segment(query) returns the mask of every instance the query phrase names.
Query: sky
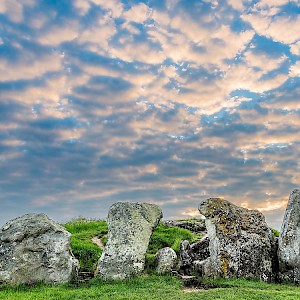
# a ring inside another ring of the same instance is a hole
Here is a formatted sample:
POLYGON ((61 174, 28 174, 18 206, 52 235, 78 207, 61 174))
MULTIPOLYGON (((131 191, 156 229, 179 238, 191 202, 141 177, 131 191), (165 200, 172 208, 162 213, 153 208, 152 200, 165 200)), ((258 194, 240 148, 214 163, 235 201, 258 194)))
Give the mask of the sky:
POLYGON ((61 223, 79 216, 90 218, 105 218, 110 206, 117 201, 147 202, 157 204, 162 208, 165 220, 200 216, 197 208, 200 201, 212 197, 221 197, 243 207, 260 210, 265 216, 269 225, 279 230, 290 192, 299 187, 300 139, 300 2, 289 0, 230 0, 224 1, 207 0, 0 0, 0 225, 15 217, 31 212, 43 212, 61 223))

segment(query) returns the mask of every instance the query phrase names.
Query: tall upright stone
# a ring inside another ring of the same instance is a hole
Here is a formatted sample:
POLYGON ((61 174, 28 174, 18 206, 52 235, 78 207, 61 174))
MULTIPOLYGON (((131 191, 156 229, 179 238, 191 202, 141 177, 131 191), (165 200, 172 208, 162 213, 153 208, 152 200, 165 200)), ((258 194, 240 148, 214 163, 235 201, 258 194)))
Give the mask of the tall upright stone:
POLYGON ((236 206, 225 200, 217 198, 211 198, 199 203, 199 212, 206 217, 206 224, 209 240, 209 247, 210 257, 198 264, 202 268, 201 273, 205 276, 220 276, 225 278, 234 277, 257 278, 267 281, 272 280, 272 241, 273 237, 271 231, 267 225, 264 217, 258 210, 250 210, 236 206))
POLYGON ((10 221, 3 226, 0 230, 0 282, 11 284, 30 284, 38 282, 59 283, 69 282, 76 274, 79 268, 79 264, 72 254, 70 244, 70 238, 71 234, 58 224, 49 218, 44 214, 28 214, 10 221))
POLYGON ((98 276, 108 279, 122 279, 135 276, 141 273, 144 269, 146 252, 149 244, 150 238, 154 229, 162 217, 162 211, 158 206, 146 203, 137 203, 119 202, 114 204, 110 207, 107 220, 109 229, 108 236, 108 240, 102 255, 99 261, 97 270, 98 276))
POLYGON ((296 189, 291 192, 288 203, 285 213, 279 239, 278 252, 280 279, 286 280, 300 283, 300 189, 296 189))

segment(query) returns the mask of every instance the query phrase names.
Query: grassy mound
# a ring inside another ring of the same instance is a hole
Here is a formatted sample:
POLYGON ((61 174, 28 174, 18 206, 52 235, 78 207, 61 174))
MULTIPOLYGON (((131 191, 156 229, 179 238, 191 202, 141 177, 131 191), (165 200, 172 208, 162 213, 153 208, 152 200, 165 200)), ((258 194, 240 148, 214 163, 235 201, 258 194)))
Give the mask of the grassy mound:
MULTIPOLYGON (((88 220, 80 218, 82 219, 76 219, 65 224, 64 227, 72 234, 71 243, 72 250, 74 255, 80 262, 80 272, 94 272, 98 261, 103 251, 99 246, 92 242, 92 237, 97 237, 102 240, 103 244, 106 244, 108 228, 106 221, 100 220, 88 220)), ((201 236, 193 233, 188 230, 177 227, 169 227, 161 223, 160 222, 154 231, 150 241, 146 258, 146 265, 148 269, 152 268, 155 254, 162 248, 166 247, 170 247, 178 253, 181 240, 189 240, 191 243, 201 238, 201 236)))

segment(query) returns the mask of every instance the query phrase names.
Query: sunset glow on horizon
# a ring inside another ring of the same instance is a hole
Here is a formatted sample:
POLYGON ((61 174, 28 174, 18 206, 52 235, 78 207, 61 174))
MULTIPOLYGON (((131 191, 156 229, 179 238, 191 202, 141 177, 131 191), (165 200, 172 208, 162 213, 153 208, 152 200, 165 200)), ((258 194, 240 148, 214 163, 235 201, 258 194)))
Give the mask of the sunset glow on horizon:
POLYGON ((300 153, 300 5, 297 0, 226 0, 147 0, 0 0, 0 188, 0 226, 12 218, 31 212, 44 212, 60 223, 80 215, 89 218, 105 218, 109 207, 117 201, 148 202, 160 205, 166 219, 198 217, 197 208, 200 201, 212 197, 221 197, 243 207, 260 210, 265 216, 269 225, 279 230, 290 191, 300 187, 299 157, 300 153))

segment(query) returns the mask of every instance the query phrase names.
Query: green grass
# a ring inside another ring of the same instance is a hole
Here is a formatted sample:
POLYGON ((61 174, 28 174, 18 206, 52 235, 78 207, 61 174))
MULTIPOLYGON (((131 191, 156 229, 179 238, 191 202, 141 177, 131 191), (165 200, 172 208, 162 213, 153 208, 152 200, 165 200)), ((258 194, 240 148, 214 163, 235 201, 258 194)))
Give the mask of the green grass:
MULTIPOLYGON (((100 238, 105 245, 107 238, 107 233, 108 229, 106 221, 100 220, 88 220, 81 218, 80 219, 74 220, 63 225, 72 234, 71 245, 73 253, 80 263, 80 271, 87 272, 94 272, 98 261, 102 253, 102 250, 90 240, 96 236, 100 238)), ((159 224, 154 231, 150 241, 146 258, 146 264, 148 271, 153 267, 155 254, 162 248, 166 247, 170 247, 177 252, 179 251, 180 243, 181 240, 189 240, 191 243, 201 238, 201 236, 190 232, 189 230, 176 227, 169 227, 160 223, 159 224)))
POLYGON ((271 229, 273 234, 275 237, 279 237, 280 233, 278 230, 271 228, 273 229, 271 229))
POLYGON ((104 281, 97 279, 93 279, 88 283, 78 287, 70 285, 60 285, 54 286, 44 285, 40 285, 32 287, 21 286, 12 288, 10 287, 0 287, 0 299, 17 300, 48 299, 46 300, 73 299, 99 299, 103 300, 120 299, 141 299, 145 300, 150 299, 177 299, 187 300, 198 299, 204 299, 208 300, 212 299, 237 300, 243 299, 256 300, 268 299, 273 300, 295 300, 300 298, 300 287, 285 285, 281 285, 269 284, 255 281, 239 280, 211 280, 204 283, 215 288, 209 289, 201 289, 188 292, 183 289, 182 284, 179 279, 169 276, 143 276, 137 278, 121 281, 104 281))
POLYGON ((200 239, 202 237, 198 234, 195 234, 186 229, 181 228, 177 227, 170 227, 161 223, 159 223, 153 233, 149 243, 148 250, 146 256, 146 264, 145 268, 148 273, 153 274, 154 272, 155 258, 155 254, 161 249, 165 247, 171 247, 174 251, 178 253, 180 246, 180 242, 183 240, 188 240, 192 243, 200 239))
POLYGON ((80 271, 85 272, 94 272, 96 268, 99 259, 102 253, 102 249, 97 245, 90 240, 95 236, 101 239, 104 244, 106 243, 106 236, 108 229, 106 221, 98 220, 92 220, 78 219, 69 222, 63 225, 72 235, 71 240, 71 245, 72 251, 75 257, 79 260, 80 266, 80 271))
POLYGON ((180 243, 183 240, 188 240, 192 243, 200 239, 201 237, 200 235, 192 233, 189 230, 177 227, 169 227, 161 223, 160 222, 154 231, 149 244, 148 251, 149 254, 154 254, 158 252, 162 248, 166 247, 170 247, 177 252, 179 251, 180 243))
MULTIPOLYGON (((187 291, 184 289, 181 281, 175 277, 168 276, 148 275, 146 274, 140 277, 121 281, 105 281, 95 278, 86 283, 75 284, 50 285, 40 284, 32 286, 20 286, 14 287, 0 286, 0 299, 15 300, 35 300, 45 299, 49 300, 70 299, 100 299, 104 300, 109 299, 129 299, 127 300, 141 299, 145 300, 150 299, 175 299, 189 300, 196 299, 230 299, 234 300, 245 299, 253 300, 260 299, 285 300, 300 299, 300 288, 292 285, 280 285, 263 283, 258 281, 217 279, 219 280, 200 279, 199 286, 206 288, 197 290, 187 291)), ((82 271, 94 271, 102 250, 90 240, 95 236, 104 239, 107 233, 107 225, 105 221, 78 219, 65 224, 66 229, 72 233, 72 249, 75 255, 79 259, 82 271)), ((150 243, 148 254, 153 256, 160 248, 168 246, 178 251, 181 240, 186 239, 192 243, 201 237, 192 233, 187 230, 176 227, 172 228, 159 224, 152 236, 150 243)))

